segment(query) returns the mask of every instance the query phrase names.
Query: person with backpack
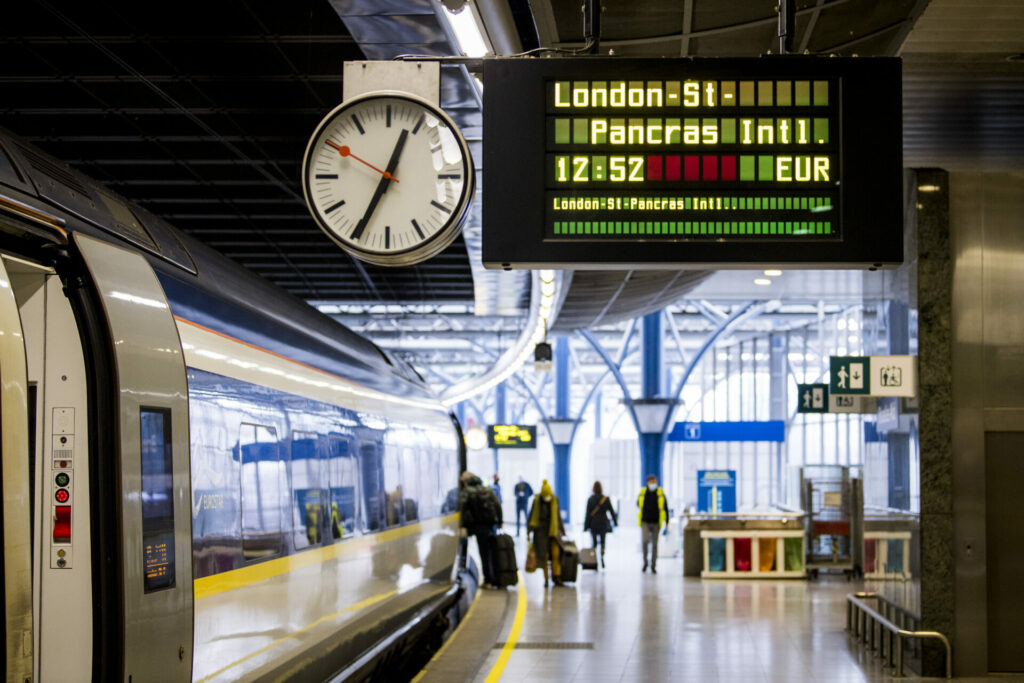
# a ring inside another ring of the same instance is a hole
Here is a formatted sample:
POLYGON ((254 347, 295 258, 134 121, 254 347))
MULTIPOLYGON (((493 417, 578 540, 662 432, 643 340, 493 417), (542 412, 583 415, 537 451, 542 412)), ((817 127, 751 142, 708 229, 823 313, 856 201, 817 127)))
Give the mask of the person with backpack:
POLYGON ((551 572, 555 586, 564 585, 561 579, 561 549, 558 541, 565 531, 560 518, 559 499, 555 496, 548 482, 543 480, 540 492, 534 499, 528 519, 528 532, 533 534, 533 546, 538 566, 543 568, 545 588, 549 585, 549 577, 548 562, 550 558, 551 572))
POLYGON ((488 588, 496 587, 497 583, 494 564, 495 548, 495 530, 503 525, 501 507, 493 491, 484 485, 481 479, 467 470, 460 477, 459 507, 460 511, 460 526, 465 529, 467 535, 471 535, 476 538, 481 559, 484 582, 483 587, 488 588))
POLYGON ((618 525, 617 516, 607 497, 603 495, 603 490, 600 481, 595 481, 593 488, 593 494, 587 502, 584 526, 584 531, 590 531, 592 538, 592 547, 596 549, 600 542, 600 557, 601 567, 605 569, 605 535, 612 530, 612 524, 618 525))

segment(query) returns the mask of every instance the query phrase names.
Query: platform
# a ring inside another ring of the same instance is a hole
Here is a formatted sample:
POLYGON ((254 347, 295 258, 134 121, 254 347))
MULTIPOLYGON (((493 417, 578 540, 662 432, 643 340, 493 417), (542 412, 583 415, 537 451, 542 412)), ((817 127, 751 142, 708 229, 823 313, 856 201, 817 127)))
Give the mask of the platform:
MULTIPOLYGON (((442 681, 511 682, 699 681, 703 683, 718 681, 883 681, 891 678, 878 659, 858 648, 845 632, 845 596, 865 584, 823 574, 819 580, 750 580, 708 581, 682 577, 682 558, 659 558, 657 575, 641 572, 638 531, 621 528, 608 537, 607 571, 580 571, 577 583, 544 589, 542 573, 523 574, 518 588, 481 592, 464 623, 423 672, 416 683, 434 683, 442 681)), ((589 545, 589 540, 576 533, 578 545, 589 545)), ((523 557, 524 539, 517 544, 523 557)))

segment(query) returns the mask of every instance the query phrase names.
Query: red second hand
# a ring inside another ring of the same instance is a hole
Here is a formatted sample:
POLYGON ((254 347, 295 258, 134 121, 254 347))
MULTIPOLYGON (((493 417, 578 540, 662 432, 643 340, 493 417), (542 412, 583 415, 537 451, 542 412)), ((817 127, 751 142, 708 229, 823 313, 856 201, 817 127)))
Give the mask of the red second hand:
POLYGON ((376 171, 388 179, 397 183, 399 180, 389 173, 380 169, 352 153, 349 147, 344 145, 340 146, 329 140, 325 140, 326 144, 337 149, 341 156, 345 157, 350 156, 354 159, 376 171))

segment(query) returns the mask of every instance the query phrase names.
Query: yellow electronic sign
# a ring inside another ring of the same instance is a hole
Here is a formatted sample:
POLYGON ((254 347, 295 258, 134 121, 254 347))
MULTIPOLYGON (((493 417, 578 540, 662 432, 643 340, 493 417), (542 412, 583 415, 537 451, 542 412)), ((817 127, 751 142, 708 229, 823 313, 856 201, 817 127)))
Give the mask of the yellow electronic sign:
POLYGON ((666 264, 795 263, 813 265, 840 263, 876 267, 902 260, 900 72, 898 60, 788 58, 784 59, 660 59, 492 60, 485 63, 484 186, 502 188, 484 196, 484 263, 491 267, 582 267, 590 262, 609 267, 660 267, 666 264))
POLYGON ((488 448, 536 448, 536 425, 490 425, 488 429, 488 448))

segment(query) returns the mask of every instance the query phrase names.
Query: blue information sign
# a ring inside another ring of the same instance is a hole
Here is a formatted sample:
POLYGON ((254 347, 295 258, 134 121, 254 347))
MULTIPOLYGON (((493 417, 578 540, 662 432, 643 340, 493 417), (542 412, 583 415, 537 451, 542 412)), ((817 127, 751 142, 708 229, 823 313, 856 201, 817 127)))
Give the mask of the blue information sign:
POLYGON ((668 436, 669 441, 714 442, 743 441, 741 442, 762 441, 784 442, 785 438, 785 421, 777 420, 769 421, 723 422, 677 422, 668 436))
POLYGON ((699 470, 697 474, 698 500, 698 512, 717 513, 736 512, 736 470, 699 470))

